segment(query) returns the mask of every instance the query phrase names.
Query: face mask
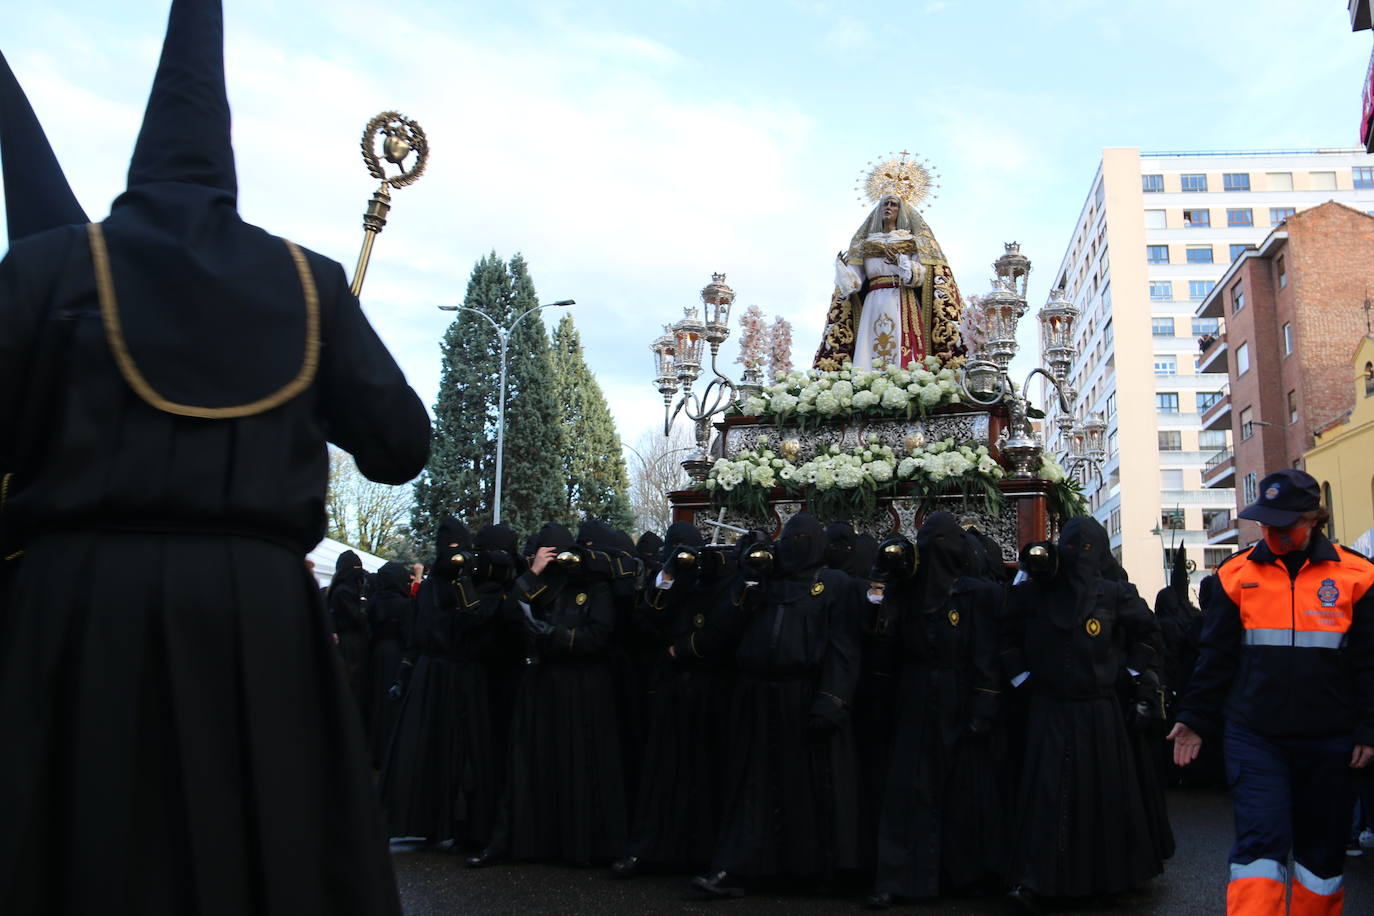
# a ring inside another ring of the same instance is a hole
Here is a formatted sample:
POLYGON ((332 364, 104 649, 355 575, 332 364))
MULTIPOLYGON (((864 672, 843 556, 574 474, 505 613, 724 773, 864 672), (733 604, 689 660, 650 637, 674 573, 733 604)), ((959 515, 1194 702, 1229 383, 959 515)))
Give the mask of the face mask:
POLYGON ((1262 526, 1264 540, 1270 552, 1277 556, 1298 551, 1305 549, 1309 541, 1312 528, 1311 522, 1300 522, 1286 528, 1277 528, 1262 526))

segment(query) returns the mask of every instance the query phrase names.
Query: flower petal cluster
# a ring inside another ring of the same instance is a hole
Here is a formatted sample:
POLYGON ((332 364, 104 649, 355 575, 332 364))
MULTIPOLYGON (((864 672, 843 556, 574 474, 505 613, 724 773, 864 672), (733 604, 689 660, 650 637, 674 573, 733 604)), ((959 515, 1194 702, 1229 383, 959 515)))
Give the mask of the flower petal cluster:
POLYGON ((747 401, 743 407, 747 415, 773 418, 780 421, 797 420, 810 417, 823 418, 866 416, 910 416, 943 406, 961 404, 962 398, 956 374, 957 365, 941 363, 938 357, 931 356, 906 366, 888 365, 866 370, 857 370, 849 363, 835 371, 813 369, 795 370, 776 377, 775 383, 747 401))

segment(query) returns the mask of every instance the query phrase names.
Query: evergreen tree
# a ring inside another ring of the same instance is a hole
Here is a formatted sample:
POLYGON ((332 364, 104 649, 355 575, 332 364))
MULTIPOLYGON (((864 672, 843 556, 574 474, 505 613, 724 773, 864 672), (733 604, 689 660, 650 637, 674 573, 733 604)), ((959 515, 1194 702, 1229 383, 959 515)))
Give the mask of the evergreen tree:
MULTIPOLYGON (((423 475, 416 481, 411 526, 412 537, 421 544, 429 544, 440 517, 454 513, 474 529, 490 521, 493 514, 500 361, 499 337, 491 324, 472 312, 458 311, 441 344, 443 362, 430 459, 423 475)), ((560 457, 562 438, 552 380, 547 333, 537 312, 524 318, 513 332, 508 346, 502 520, 517 531, 532 531, 545 521, 565 521, 568 513, 562 495, 560 457)), ((518 254, 507 264, 493 252, 479 261, 471 274, 463 305, 487 314, 499 328, 508 328, 513 319, 538 303, 524 260, 518 254)))
POLYGON ((562 454, 562 476, 567 504, 576 517, 600 519, 626 531, 633 527, 634 517, 629 497, 629 481, 615 424, 600 386, 586 364, 580 337, 571 315, 564 315, 553 334, 552 358, 557 400, 563 411, 564 450, 562 454))

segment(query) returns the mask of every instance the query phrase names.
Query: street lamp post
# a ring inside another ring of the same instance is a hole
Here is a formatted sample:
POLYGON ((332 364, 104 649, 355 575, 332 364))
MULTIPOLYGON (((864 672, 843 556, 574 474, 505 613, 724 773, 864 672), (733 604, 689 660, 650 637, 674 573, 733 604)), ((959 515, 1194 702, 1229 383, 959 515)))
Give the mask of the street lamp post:
POLYGON ((488 314, 476 308, 452 305, 439 305, 438 310, 452 312, 470 312, 481 317, 491 325, 496 333, 499 344, 499 366, 498 415, 493 512, 493 525, 501 522, 506 389, 507 381, 508 346, 511 334, 522 319, 531 314, 545 308, 574 306, 575 300, 568 299, 539 305, 529 309, 518 316, 505 328, 500 327, 488 314))

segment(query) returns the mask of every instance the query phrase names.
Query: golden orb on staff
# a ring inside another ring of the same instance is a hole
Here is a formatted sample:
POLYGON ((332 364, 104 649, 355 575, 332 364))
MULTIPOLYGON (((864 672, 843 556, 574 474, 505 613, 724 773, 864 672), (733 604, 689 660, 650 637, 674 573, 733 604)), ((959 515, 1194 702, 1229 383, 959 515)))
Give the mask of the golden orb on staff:
POLYGON ((363 130, 360 151, 370 174, 382 183, 371 198, 363 217, 364 240, 351 285, 353 296, 360 295, 375 240, 386 224, 391 202, 390 189, 404 187, 413 183, 421 176, 427 164, 429 147, 426 135, 418 123, 394 111, 385 111, 372 118, 363 130), (388 175, 385 163, 399 168, 398 174, 388 175), (406 165, 413 153, 413 164, 406 165))

